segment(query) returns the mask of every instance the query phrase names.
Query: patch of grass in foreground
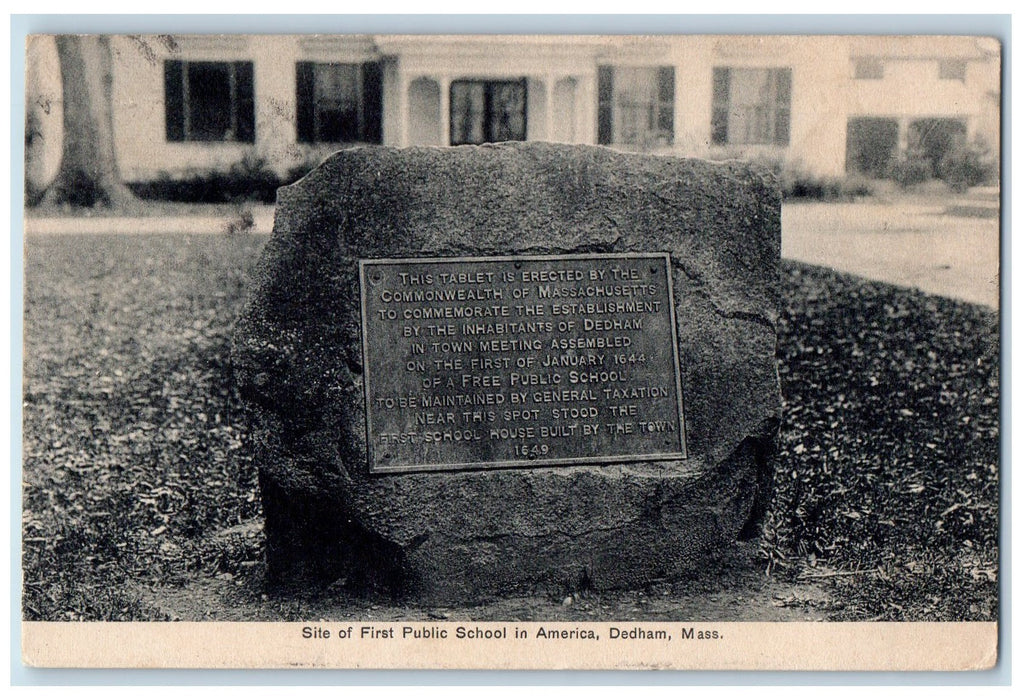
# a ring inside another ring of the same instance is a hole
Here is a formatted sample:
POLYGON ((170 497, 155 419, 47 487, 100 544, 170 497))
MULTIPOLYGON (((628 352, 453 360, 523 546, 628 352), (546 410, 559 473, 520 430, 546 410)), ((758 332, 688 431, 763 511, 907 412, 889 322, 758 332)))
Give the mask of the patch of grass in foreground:
POLYGON ((59 237, 30 238, 26 241, 24 435, 24 616, 28 619, 145 619, 157 613, 144 608, 136 588, 231 571, 262 556, 254 547, 233 549, 228 557, 203 543, 209 534, 259 515, 255 473, 242 446, 248 418, 233 390, 228 362, 229 333, 258 253, 265 239, 245 236, 59 237))
MULTIPOLYGON (((161 619, 145 602, 144 590, 206 577, 228 581, 260 563, 262 539, 243 525, 259 515, 256 476, 244 445, 249 418, 232 387, 227 358, 231 325, 239 310, 263 237, 243 236, 31 237, 26 243, 23 569, 26 620, 161 619)), ((816 579, 831 586, 843 607, 835 615, 849 619, 991 619, 996 617, 998 457, 998 368, 996 315, 983 309, 801 265, 784 265, 787 306, 780 328, 779 357, 787 410, 781 434, 776 494, 761 544, 764 567, 774 575, 816 579)), ((238 594, 258 600, 259 592, 240 588, 238 594)))
POLYGON ((796 263, 785 263, 786 308, 779 331, 778 355, 785 409, 779 447, 777 491, 765 525, 761 548, 771 570, 779 568, 803 577, 832 580, 847 607, 839 616, 854 619, 991 619, 996 617, 998 548, 999 446, 999 355, 997 314, 982 308, 796 263))

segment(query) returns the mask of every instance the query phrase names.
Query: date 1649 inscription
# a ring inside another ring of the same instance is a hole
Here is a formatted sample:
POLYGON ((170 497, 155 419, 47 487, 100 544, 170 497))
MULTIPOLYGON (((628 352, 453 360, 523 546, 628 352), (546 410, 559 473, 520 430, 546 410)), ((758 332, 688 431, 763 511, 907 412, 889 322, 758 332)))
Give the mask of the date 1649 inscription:
POLYGON ((379 260, 360 260, 360 272, 369 472, 384 473, 444 469, 479 469, 677 459, 685 458, 684 425, 669 260, 667 253, 645 254, 379 260))

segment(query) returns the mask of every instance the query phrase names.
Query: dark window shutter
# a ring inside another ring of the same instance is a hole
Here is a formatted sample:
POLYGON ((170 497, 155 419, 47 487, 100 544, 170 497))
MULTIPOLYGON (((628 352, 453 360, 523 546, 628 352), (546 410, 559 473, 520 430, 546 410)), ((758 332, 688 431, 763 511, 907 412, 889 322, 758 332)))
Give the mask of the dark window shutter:
POLYGON ((365 142, 377 144, 382 143, 382 69, 379 62, 365 62, 362 67, 363 91, 363 113, 362 138, 365 142))
POLYGON ((730 94, 730 68, 714 67, 713 72, 713 87, 711 129, 711 139, 714 144, 726 144, 728 139, 728 122, 730 94))
POLYGON ((675 72, 673 66, 658 67, 657 74, 659 107, 658 108, 658 122, 657 127, 658 131, 667 136, 667 143, 672 145, 674 132, 675 72))
POLYGON ((775 71, 777 101, 776 102, 774 143, 778 145, 788 145, 790 137, 792 74, 790 68, 783 68, 775 71))
POLYGON ((235 77, 235 107, 237 118, 237 129, 236 140, 241 142, 254 143, 255 139, 255 124, 253 63, 249 61, 238 61, 234 63, 235 77))
POLYGON ((178 60, 168 60, 164 62, 165 82, 165 109, 166 141, 171 142, 180 142, 184 140, 183 62, 178 60))
POLYGON ((613 68, 608 66, 598 66, 598 123, 597 144, 612 144, 613 86, 613 68))
POLYGON ((311 62, 301 61, 296 63, 296 119, 297 141, 301 143, 311 143, 316 141, 315 128, 315 107, 314 82, 315 64, 311 62))

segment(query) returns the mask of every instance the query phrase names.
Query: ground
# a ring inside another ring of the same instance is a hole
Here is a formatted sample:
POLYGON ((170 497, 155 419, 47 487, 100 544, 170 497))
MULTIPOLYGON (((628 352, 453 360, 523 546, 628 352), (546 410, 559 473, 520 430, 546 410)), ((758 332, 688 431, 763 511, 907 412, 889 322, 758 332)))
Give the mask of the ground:
MULTIPOLYGON (((247 448, 249 415, 234 391, 228 358, 229 334, 266 235, 238 232, 260 226, 266 212, 247 217, 233 211, 214 213, 212 234, 30 233, 26 238, 23 509, 23 617, 36 620, 209 619, 422 619, 946 620, 997 619, 999 459, 999 319, 994 309, 795 262, 783 265, 785 297, 778 351, 785 410, 779 445, 777 491, 759 538, 736 546, 728 558, 689 582, 650 582, 642 591, 616 592, 552 588, 476 607, 424 609, 354 595, 341 581, 322 591, 299 594, 266 591, 263 585, 262 532, 256 478, 247 448)), ((856 238, 842 223, 871 220, 826 208, 816 216, 785 205, 785 244, 790 250, 793 216, 833 237, 856 238)), ((977 245, 986 246, 990 225, 968 217, 940 218, 943 231, 982 229, 977 245)), ((855 256, 875 258, 876 244, 855 256)))
POLYGON ((947 195, 943 197, 877 198, 861 202, 831 203, 809 202, 785 203, 782 215, 782 254, 785 258, 828 267, 868 278, 921 289, 926 292, 997 308, 999 288, 999 257, 998 194, 995 188, 977 190, 965 195, 947 195))

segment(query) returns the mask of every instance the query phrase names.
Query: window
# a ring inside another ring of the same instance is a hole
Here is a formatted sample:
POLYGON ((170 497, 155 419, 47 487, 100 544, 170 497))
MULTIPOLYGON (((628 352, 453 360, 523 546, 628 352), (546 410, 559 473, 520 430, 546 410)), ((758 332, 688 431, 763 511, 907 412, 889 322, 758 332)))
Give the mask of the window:
POLYGON ((296 70, 297 138, 300 143, 348 143, 352 142, 381 143, 382 103, 381 90, 382 78, 379 64, 374 62, 360 63, 329 63, 297 62, 296 70))
POLYGON ((884 78, 884 64, 882 60, 877 58, 859 58, 854 60, 854 79, 879 80, 884 78))
POLYGON ((485 81, 463 80, 453 81, 450 86, 450 144, 455 145, 507 141, 522 141, 526 139, 526 81, 522 79, 509 81, 485 81))
POLYGON ((674 67, 617 67, 601 66, 598 70, 598 144, 654 145, 669 145, 673 143, 674 121, 674 67))
POLYGON ((918 155, 929 160, 933 166, 937 167, 945 156, 965 145, 967 130, 965 120, 954 118, 924 118, 915 120, 909 123, 908 134, 908 148, 910 153, 918 155))
POLYGON ((856 117, 848 119, 846 145, 846 172, 851 173, 863 174, 873 177, 885 177, 889 174, 891 165, 897 153, 899 134, 899 125, 896 119, 876 117, 856 117))
POLYGON ((253 63, 248 61, 226 62, 165 60, 165 97, 166 137, 168 141, 232 141, 252 143, 255 139, 253 76, 253 63))
POLYGON ((713 69, 713 103, 711 121, 712 140, 714 144, 765 144, 788 145, 790 135, 790 113, 792 77, 790 68, 758 69, 717 67, 713 69))
POLYGON ((957 80, 965 83, 967 67, 967 61, 963 60, 939 60, 939 79, 944 80, 957 80))

